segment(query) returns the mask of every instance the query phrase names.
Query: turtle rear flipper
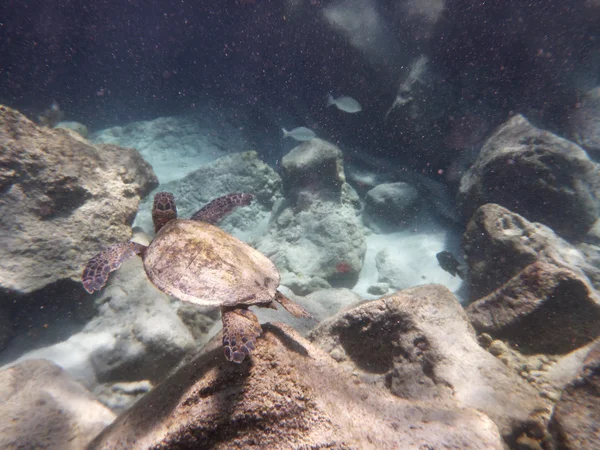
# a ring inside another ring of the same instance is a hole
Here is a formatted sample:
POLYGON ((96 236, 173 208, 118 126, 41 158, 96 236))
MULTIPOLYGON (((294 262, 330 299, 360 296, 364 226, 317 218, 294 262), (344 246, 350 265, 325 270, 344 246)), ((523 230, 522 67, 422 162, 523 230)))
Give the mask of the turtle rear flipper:
POLYGON ((114 245, 99 253, 89 260, 82 274, 82 280, 85 290, 90 294, 103 288, 107 282, 110 272, 118 269, 125 260, 137 255, 141 256, 146 248, 144 245, 133 242, 128 242, 114 245))
POLYGON ((207 204, 195 213, 191 218, 191 220, 203 221, 214 225, 228 215, 235 209, 240 206, 249 205, 253 199, 253 195, 246 193, 232 193, 216 199, 207 204))
POLYGON ((285 296, 281 292, 277 291, 276 293, 275 300, 279 303, 290 313, 296 317, 302 318, 315 319, 312 315, 302 307, 285 296))
POLYGON ((236 363, 240 363, 244 360, 245 356, 250 354, 255 348, 256 340, 263 331, 256 315, 246 308, 241 307, 227 308, 221 307, 223 328, 223 346, 226 359, 236 363))

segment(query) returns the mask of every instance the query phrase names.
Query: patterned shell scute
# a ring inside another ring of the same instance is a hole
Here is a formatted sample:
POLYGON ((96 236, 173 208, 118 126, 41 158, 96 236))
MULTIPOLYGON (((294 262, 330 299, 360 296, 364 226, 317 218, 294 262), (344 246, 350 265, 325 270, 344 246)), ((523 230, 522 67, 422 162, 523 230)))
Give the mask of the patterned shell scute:
POLYGON ((215 305, 230 306, 240 304, 254 304, 268 302, 274 298, 280 279, 279 273, 274 264, 265 256, 247 244, 232 236, 217 227, 204 222, 178 219, 170 221, 158 233, 148 248, 144 256, 144 266, 148 276, 154 285, 164 292, 181 300, 201 305, 215 305))

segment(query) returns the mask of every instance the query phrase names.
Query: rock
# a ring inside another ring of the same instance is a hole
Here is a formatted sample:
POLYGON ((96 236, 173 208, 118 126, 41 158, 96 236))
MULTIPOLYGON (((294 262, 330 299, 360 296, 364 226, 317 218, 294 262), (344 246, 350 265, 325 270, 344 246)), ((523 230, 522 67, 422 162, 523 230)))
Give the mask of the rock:
MULTIPOLYGON (((222 157, 188 174, 182 179, 161 184, 160 190, 171 192, 175 195, 179 217, 189 218, 204 205, 214 199, 233 192, 247 192, 255 195, 255 201, 249 206, 238 208, 231 214, 219 223, 220 227, 244 240, 261 235, 266 228, 270 213, 274 203, 281 195, 281 178, 273 169, 259 159, 257 153, 252 151, 222 157)), ((135 224, 141 227, 148 232, 153 232, 151 213, 153 198, 149 197, 141 205, 135 224)))
POLYGON ((375 284, 370 286, 367 290, 369 294, 376 295, 382 295, 386 294, 389 290, 389 284, 385 283, 377 283, 375 284))
POLYGON ((61 369, 48 361, 38 360, 24 362, 10 368, 0 371, 0 415, 2 419, 2 426, 0 430, 0 449, 20 449, 77 450, 82 449, 108 425, 114 420, 115 414, 96 400, 93 395, 78 383, 74 381, 61 369))
POLYGON ((600 341, 589 352, 579 373, 565 388, 554 410, 549 427, 558 442, 558 448, 565 449, 600 449, 600 341))
POLYGON ((256 248, 272 260, 282 274, 282 283, 298 294, 307 294, 315 290, 330 287, 352 287, 358 278, 366 250, 364 231, 353 207, 345 203, 312 197, 312 201, 303 209, 297 209, 288 203, 280 210, 274 213, 265 235, 257 239, 256 248))
POLYGON ((46 358, 59 365, 78 381, 93 390, 98 384, 125 381, 136 381, 148 379, 154 383, 160 382, 181 359, 197 350, 196 343, 190 332, 180 320, 168 297, 153 286, 145 275, 141 259, 134 258, 125 262, 120 269, 112 274, 107 286, 98 296, 97 301, 100 305, 98 315, 88 322, 81 331, 72 335, 66 340, 53 345, 37 349, 24 354, 19 360, 46 358))
POLYGON ((566 268, 543 262, 537 262, 528 266, 501 287, 492 293, 468 306, 467 313, 472 324, 478 332, 485 332, 497 339, 501 339, 508 342, 523 353, 565 354, 586 344, 600 335, 600 299, 595 291, 589 284, 587 279, 566 268))
POLYGON ((600 156, 600 85, 586 92, 580 102, 579 107, 573 110, 569 117, 570 132, 576 142, 588 151, 592 156, 596 157, 600 156))
POLYGON ((84 138, 88 138, 88 128, 84 125, 78 122, 72 121, 61 121, 54 127, 58 128, 62 128, 69 129, 74 131, 84 138))
POLYGON ((111 145, 93 145, 71 130, 40 128, 13 109, 0 106, 0 140, 2 144, 0 155, 0 214, 3 219, 0 225, 0 288, 19 293, 29 293, 61 280, 80 280, 82 268, 92 255, 109 245, 126 240, 131 236, 131 225, 141 198, 148 194, 158 183, 151 168, 135 150, 121 148, 111 145))
POLYGON ((133 449, 170 448, 248 449, 256 447, 274 449, 302 448, 363 449, 401 448, 407 450, 429 448, 502 449, 502 443, 496 426, 483 414, 472 410, 437 404, 427 404, 400 399, 375 386, 364 384, 339 370, 331 358, 286 326, 267 324, 250 359, 239 365, 230 364, 223 358, 220 339, 216 337, 200 355, 151 392, 123 414, 90 445, 89 450, 124 448, 133 449))
POLYGON ((339 198, 342 186, 346 181, 343 164, 343 155, 340 149, 326 141, 319 139, 314 139, 297 146, 281 159, 281 170, 284 189, 284 195, 293 201, 300 191, 328 193, 339 198))
POLYGON ((463 238, 462 246, 465 258, 470 269, 470 295, 472 300, 479 299, 497 289, 529 265, 538 261, 549 263, 572 270, 585 278, 587 276, 596 286, 600 280, 599 270, 588 263, 581 253, 567 242, 559 237, 550 228, 538 223, 531 223, 521 216, 495 204, 485 204, 477 210, 467 225, 463 238))
POLYGON ((290 288, 297 294, 308 294, 317 290, 332 287, 352 287, 357 281, 366 250, 364 230, 357 215, 360 202, 356 193, 345 181, 342 153, 337 147, 319 139, 314 139, 295 148, 282 159, 282 179, 285 198, 276 203, 266 233, 256 240, 256 248, 270 258, 281 272, 282 284, 290 288))
POLYGON ((506 440, 510 443, 529 428, 542 426, 529 415, 542 406, 535 391, 497 359, 478 345, 474 332, 462 307, 447 288, 439 285, 426 285, 405 290, 361 305, 351 310, 343 312, 320 324, 310 335, 313 342, 327 351, 350 371, 388 389, 396 396, 415 401, 431 401, 441 404, 457 404, 482 411, 494 420, 506 440))
POLYGON ((540 222, 550 227, 559 234, 568 237, 579 237, 593 225, 598 215, 598 195, 600 184, 599 166, 591 160, 581 147, 549 132, 535 128, 522 115, 516 115, 503 125, 487 140, 474 164, 461 179, 458 197, 459 207, 467 220, 482 204, 497 203, 532 221, 540 222))
POLYGON ((408 183, 402 182, 381 184, 370 190, 365 197, 365 214, 368 219, 368 223, 374 222, 374 225, 378 228, 378 223, 382 222, 383 228, 392 226, 397 227, 409 224, 412 220, 416 218, 421 208, 421 201, 418 191, 408 183))

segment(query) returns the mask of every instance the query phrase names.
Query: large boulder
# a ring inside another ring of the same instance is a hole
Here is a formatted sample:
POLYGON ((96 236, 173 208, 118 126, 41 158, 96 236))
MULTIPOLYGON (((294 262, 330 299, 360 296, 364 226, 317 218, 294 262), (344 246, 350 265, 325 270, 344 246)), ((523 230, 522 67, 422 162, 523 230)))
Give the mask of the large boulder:
POLYGON ((365 197, 365 207, 364 211, 366 222, 375 229, 404 228, 411 223, 412 220, 416 218, 421 209, 421 199, 418 190, 407 182, 397 182, 395 183, 387 183, 381 184, 368 191, 365 197))
POLYGON ((542 406, 535 390, 493 356, 480 347, 464 310, 448 289, 440 285, 426 285, 405 290, 345 311, 322 323, 311 334, 312 341, 326 350, 350 372, 361 378, 380 385, 401 398, 418 401, 432 401, 442 404, 450 403, 480 410, 493 419, 508 442, 512 442, 525 432, 532 429, 543 429, 543 425, 530 416, 542 406))
POLYGON ((593 225, 598 216, 598 200, 600 189, 600 175, 599 166, 590 160, 586 152, 579 146, 550 132, 536 128, 520 115, 516 115, 503 125, 487 140, 474 164, 462 177, 458 195, 458 204, 466 220, 482 205, 488 203, 497 203, 523 216, 529 220, 543 223, 565 237, 579 237, 593 225))
POLYGON ((8 450, 27 449, 70 450, 81 450, 115 419, 115 414, 96 400, 93 395, 78 383, 72 380, 62 369, 47 361, 36 360, 21 363, 13 367, 0 371, 0 415, 2 422, 0 429, 0 448, 8 450))
POLYGON ((92 255, 108 245, 126 240, 131 237, 131 226, 141 198, 148 194, 158 183, 151 168, 135 150, 108 145, 93 145, 71 130, 38 127, 17 111, 0 106, 0 245, 0 289, 22 293, 29 293, 61 280, 80 278, 82 268, 92 255))
POLYGON ((559 448, 567 450, 586 449, 600 449, 600 342, 597 342, 588 353, 580 370, 563 391, 560 399, 556 405, 550 424, 550 428, 556 438, 559 448))
POLYGON ((539 223, 533 223, 497 204, 487 204, 482 206, 474 213, 465 230, 462 244, 464 255, 470 269, 470 295, 472 300, 476 300, 494 291, 531 264, 540 261, 573 270, 583 277, 588 277, 596 286, 600 281, 600 271, 587 262, 585 257, 574 247, 558 236, 549 228, 539 223))
POLYGON ((485 332, 497 339, 504 340, 523 353, 565 354, 586 344, 600 335, 600 299, 586 278, 566 268, 543 262, 537 262, 528 266, 491 294, 469 305, 467 311, 470 321, 478 332, 485 332))
POLYGON ((293 199, 302 191, 328 193, 339 195, 346 180, 343 163, 343 155, 340 149, 329 142, 318 139, 314 139, 297 146, 281 159, 281 170, 284 187, 284 193, 286 197, 293 199))
POLYGON ((300 295, 331 287, 352 287, 358 278, 366 250, 364 230, 357 214, 358 195, 345 181, 342 153, 338 148, 326 142, 316 139, 297 147, 282 159, 284 199, 276 204, 266 234, 255 241, 257 249, 272 259, 282 274, 282 283, 300 295))
POLYGON ((370 449, 399 448, 410 450, 429 448, 503 449, 497 428, 489 418, 477 411, 446 404, 417 402, 399 398, 374 385, 362 382, 343 372, 328 355, 286 326, 266 324, 252 356, 240 365, 231 364, 223 358, 220 339, 216 338, 194 359, 123 414, 90 445, 89 450, 125 448, 130 449, 169 448, 244 449, 252 448, 287 449, 291 448, 370 449))

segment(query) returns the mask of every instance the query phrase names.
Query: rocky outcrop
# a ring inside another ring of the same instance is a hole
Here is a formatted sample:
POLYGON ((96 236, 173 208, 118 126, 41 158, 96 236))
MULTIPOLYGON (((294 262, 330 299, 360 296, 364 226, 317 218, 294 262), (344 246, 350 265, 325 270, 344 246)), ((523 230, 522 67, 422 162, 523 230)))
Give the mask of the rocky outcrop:
POLYGON ((531 264, 538 261, 545 262, 574 271, 583 278, 588 277, 595 286, 600 282, 600 271, 589 263, 577 249, 559 237, 549 228, 541 224, 530 222, 523 217, 495 204, 485 204, 477 210, 467 225, 463 238, 462 246, 470 271, 470 295, 472 300, 476 300, 494 291, 531 264))
POLYGON ((550 424, 550 428, 558 443, 558 448, 567 450, 584 449, 595 449, 600 448, 600 432, 599 428, 600 418, 600 342, 597 342, 592 348, 585 359, 583 365, 578 373, 565 388, 555 408, 550 424))
POLYGON ((448 289, 440 285, 426 285, 405 290, 362 305, 341 313, 322 323, 310 334, 313 342, 326 350, 350 372, 386 388, 395 395, 404 399, 435 402, 439 404, 457 404, 484 412, 496 422, 507 442, 513 442, 523 433, 532 429, 543 429, 543 424, 531 415, 543 407, 535 390, 493 356, 480 347, 464 310, 448 289))
POLYGON ((342 154, 338 148, 322 140, 315 139, 297 147, 282 159, 283 187, 286 199, 276 204, 266 234, 255 241, 257 249, 272 259, 282 274, 281 283, 300 295, 331 287, 352 287, 357 280, 366 250, 364 231, 357 214, 358 197, 354 190, 345 182, 342 154))
POLYGON ((265 448, 276 449, 302 448, 367 449, 402 448, 407 450, 428 448, 501 449, 502 443, 497 428, 489 418, 477 411, 439 403, 430 404, 402 399, 381 388, 363 382, 338 369, 336 363, 326 354, 284 325, 265 325, 252 357, 240 365, 231 364, 223 358, 220 339, 216 339, 198 356, 122 415, 89 446, 90 450, 123 448, 134 449, 161 448, 231 449, 265 448))
POLYGON ((600 187, 600 175, 599 166, 590 160, 586 152, 576 144, 551 133, 534 127, 522 115, 516 115, 503 125, 487 140, 474 164, 462 178, 458 195, 459 206, 465 218, 469 218, 482 204, 497 203, 523 216, 531 221, 540 222, 550 227, 559 234, 568 237, 581 236, 592 226, 598 216, 598 195, 600 187))
POLYGON ((585 345, 600 335, 600 299, 595 291, 590 285, 587 279, 566 268, 543 262, 537 262, 528 266, 505 284, 489 295, 469 305, 467 313, 471 322, 477 331, 487 333, 493 337, 507 342, 523 353, 565 354, 585 345))
POLYGON ((115 416, 110 410, 98 402, 90 392, 74 381, 62 369, 47 361, 37 360, 24 362, 0 372, 0 415, 2 422, 0 429, 0 448, 8 450, 24 449, 77 450, 83 449, 99 433, 114 420, 115 416))
POLYGON ((108 145, 93 145, 71 130, 38 127, 18 112, 2 105, 0 109, 0 232, 0 289, 22 293, 29 293, 61 280, 79 279, 84 265, 92 255, 108 245, 131 238, 131 226, 141 198, 148 194, 158 183, 151 168, 135 150, 108 145))

